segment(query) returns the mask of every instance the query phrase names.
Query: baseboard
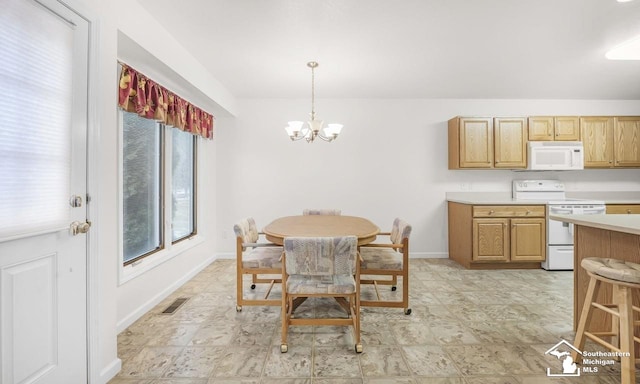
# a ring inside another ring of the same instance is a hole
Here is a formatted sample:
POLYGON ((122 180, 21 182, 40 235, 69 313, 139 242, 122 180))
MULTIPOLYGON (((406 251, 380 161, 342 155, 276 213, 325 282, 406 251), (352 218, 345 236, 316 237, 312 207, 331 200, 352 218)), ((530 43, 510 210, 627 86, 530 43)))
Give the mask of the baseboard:
POLYGON ((220 253, 216 254, 215 259, 235 259, 236 257, 236 253, 234 252, 230 253, 220 253))
POLYGON ((213 256, 205 260, 172 284, 168 286, 126 317, 116 324, 116 329, 118 334, 120 333, 153 308, 177 289, 195 276, 210 264, 217 258, 213 256))
POLYGON ((98 378, 98 383, 103 384, 107 383, 116 376, 121 369, 122 363, 121 359, 116 358, 109 364, 103 369, 101 371, 98 378))
POLYGON ((410 258, 418 259, 420 258, 425 259, 431 259, 448 258, 448 253, 440 252, 410 252, 409 255, 410 258))

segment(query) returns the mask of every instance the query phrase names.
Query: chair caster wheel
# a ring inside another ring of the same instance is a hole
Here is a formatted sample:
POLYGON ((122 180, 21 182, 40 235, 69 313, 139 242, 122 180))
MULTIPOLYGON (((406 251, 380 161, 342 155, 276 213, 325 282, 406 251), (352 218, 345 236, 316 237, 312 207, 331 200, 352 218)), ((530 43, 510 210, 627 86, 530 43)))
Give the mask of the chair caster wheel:
POLYGON ((250 288, 252 289, 252 290, 256 288, 256 285, 255 284, 251 284, 250 288))
POLYGON ((397 287, 396 286, 392 286, 391 289, 392 291, 396 291, 397 289, 397 287))
POLYGON ((281 344, 280 350, 281 348, 281 353, 286 353, 288 351, 288 347, 287 344, 281 344))
POLYGON ((406 315, 410 315, 412 312, 411 308, 408 308, 404 310, 404 314, 406 315))
POLYGON ((242 310, 242 306, 238 305, 236 307, 236 311, 239 312, 243 311, 242 310))
POLYGON ((356 344, 355 347, 355 352, 357 353, 361 353, 363 352, 363 348, 362 344, 356 344))

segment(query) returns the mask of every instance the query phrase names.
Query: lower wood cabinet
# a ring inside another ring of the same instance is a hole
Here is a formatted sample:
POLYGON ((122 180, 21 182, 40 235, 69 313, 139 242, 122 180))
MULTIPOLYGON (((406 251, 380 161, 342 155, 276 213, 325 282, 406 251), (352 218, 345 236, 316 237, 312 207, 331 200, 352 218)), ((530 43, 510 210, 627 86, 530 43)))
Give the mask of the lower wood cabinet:
POLYGON ((640 204, 606 204, 606 214, 640 214, 640 204))
POLYGON ((482 206, 448 202, 449 232, 449 257, 468 268, 540 268, 540 262, 546 259, 546 222, 544 205, 534 206, 513 205, 497 206, 482 206))

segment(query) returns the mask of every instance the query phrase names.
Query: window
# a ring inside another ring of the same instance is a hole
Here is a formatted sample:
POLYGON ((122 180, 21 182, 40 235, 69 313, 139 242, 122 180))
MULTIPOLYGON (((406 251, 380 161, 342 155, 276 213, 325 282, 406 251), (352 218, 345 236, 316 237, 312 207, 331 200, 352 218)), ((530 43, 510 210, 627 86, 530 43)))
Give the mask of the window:
POLYGON ((123 266, 134 265, 146 257, 168 249, 173 245, 196 234, 196 148, 197 138, 193 135, 151 120, 143 118, 134 113, 121 111, 122 123, 122 239, 123 266))

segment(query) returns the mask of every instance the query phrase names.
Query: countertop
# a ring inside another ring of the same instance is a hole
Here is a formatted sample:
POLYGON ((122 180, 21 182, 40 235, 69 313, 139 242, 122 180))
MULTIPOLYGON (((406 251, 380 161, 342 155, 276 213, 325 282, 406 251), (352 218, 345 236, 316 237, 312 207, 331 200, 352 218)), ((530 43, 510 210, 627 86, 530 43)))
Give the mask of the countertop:
POLYGON ((567 215, 552 215, 548 218, 555 220, 596 228, 632 234, 640 235, 640 214, 615 214, 593 215, 575 215, 571 214, 567 215))
MULTIPOLYGON (((514 200, 511 195, 511 192, 479 192, 446 192, 446 200, 448 201, 466 204, 491 205, 544 205, 545 201, 525 200, 514 200)), ((640 191, 615 191, 577 192, 568 191, 565 196, 572 199, 601 200, 608 204, 640 204, 640 191)))

